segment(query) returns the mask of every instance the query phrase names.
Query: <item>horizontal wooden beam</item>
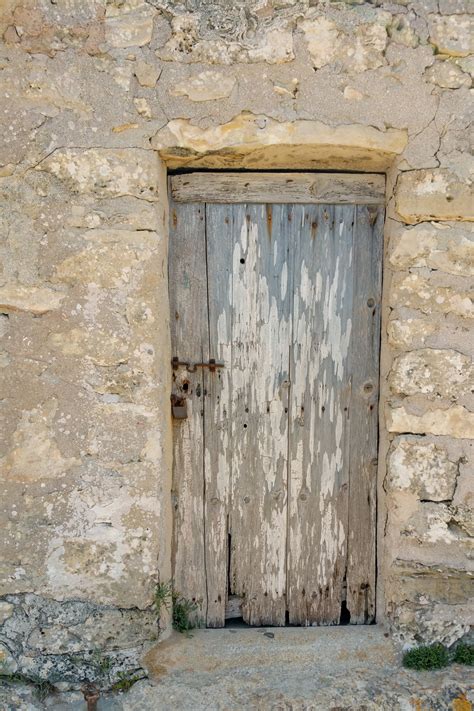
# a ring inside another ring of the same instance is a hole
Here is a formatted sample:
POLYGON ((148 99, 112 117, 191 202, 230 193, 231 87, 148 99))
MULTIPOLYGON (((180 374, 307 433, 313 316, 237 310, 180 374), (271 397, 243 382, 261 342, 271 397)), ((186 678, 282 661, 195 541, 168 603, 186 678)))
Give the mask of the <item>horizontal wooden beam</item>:
POLYGON ((298 203, 380 205, 385 202, 385 176, 378 174, 311 173, 271 173, 253 172, 245 173, 196 172, 188 174, 176 175, 171 178, 171 190, 173 201, 180 202, 236 203, 298 203))

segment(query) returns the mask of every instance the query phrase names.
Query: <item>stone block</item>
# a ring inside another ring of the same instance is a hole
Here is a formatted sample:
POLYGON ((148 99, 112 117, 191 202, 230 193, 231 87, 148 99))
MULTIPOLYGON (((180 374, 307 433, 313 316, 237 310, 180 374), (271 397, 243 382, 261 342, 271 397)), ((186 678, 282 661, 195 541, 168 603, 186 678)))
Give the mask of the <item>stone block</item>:
POLYGON ((50 478, 58 480, 66 476, 67 472, 75 465, 80 463, 77 458, 63 456, 58 446, 53 427, 53 422, 57 409, 57 400, 53 398, 30 411, 23 411, 18 425, 13 434, 11 448, 3 461, 4 471, 6 478, 15 480, 19 483, 29 483, 50 478))
POLYGON ((0 666, 1 674, 6 675, 14 674, 18 668, 18 664, 6 645, 0 643, 0 666))
POLYGON ((14 608, 13 604, 9 603, 5 601, 0 601, 0 625, 3 625, 4 622, 12 616, 14 608))
POLYGON ((453 15, 439 15, 433 14, 428 16, 429 34, 430 41, 436 48, 438 53, 452 56, 461 57, 467 56, 474 51, 474 23, 472 15, 451 14, 453 15))
POLYGON ((419 500, 444 501, 452 499, 455 490, 457 477, 459 473, 458 463, 451 461, 445 448, 439 444, 432 442, 426 442, 422 439, 411 436, 396 437, 392 444, 388 462, 388 482, 390 489, 406 490, 415 494, 419 500))
POLYGON ((390 409, 387 415, 388 432, 401 433, 407 432, 417 434, 447 435, 455 438, 468 439, 474 438, 474 414, 462 406, 457 405, 446 409, 433 409, 420 415, 409 412, 403 406, 390 409))
POLYGON ((457 89, 464 86, 470 88, 472 83, 471 78, 457 63, 448 60, 438 61, 431 67, 427 70, 425 76, 428 81, 442 88, 449 89, 457 89))
POLYGON ((402 173, 398 181, 396 189, 396 210, 404 222, 411 224, 432 220, 452 221, 463 220, 474 220, 474 193, 472 185, 447 169, 440 168, 431 170, 416 170, 402 173))
POLYGON ((146 45, 151 41, 153 32, 153 22, 154 18, 157 13, 150 4, 139 0, 127 0, 127 2, 115 4, 108 4, 105 15, 105 41, 109 45, 116 48, 123 48, 146 45))
POLYGON ((433 313, 450 314, 467 319, 474 318, 474 308, 470 291, 462 291, 464 284, 460 283, 460 289, 436 284, 431 280, 417 273, 407 275, 398 275, 392 280, 390 288, 389 301, 391 307, 405 307, 423 312, 428 315, 433 313))
POLYGON ((157 199, 158 171, 158 163, 153 152, 142 149, 124 149, 93 148, 89 149, 58 149, 36 167, 36 170, 49 173, 64 181, 73 193, 93 193, 97 198, 116 196, 132 196, 151 201, 157 199))
POLYGON ((30 313, 36 315, 41 315, 53 310, 59 309, 65 296, 64 292, 52 289, 48 287, 32 286, 27 286, 15 284, 11 284, 0 287, 0 309, 5 312, 14 312, 21 311, 30 313))
POLYGON ((317 121, 303 120, 281 122, 264 115, 258 115, 245 111, 224 124, 203 129, 188 120, 180 119, 172 120, 152 138, 152 146, 157 149, 170 168, 186 165, 203 167, 294 168, 295 164, 302 168, 349 168, 365 170, 381 170, 387 167, 406 146, 407 138, 405 131, 390 129, 381 132, 371 126, 355 125, 328 126, 317 121))
POLYGON ((231 93, 236 84, 236 80, 233 76, 225 75, 216 71, 207 70, 175 84, 170 90, 171 96, 184 96, 195 102, 199 102, 222 99, 228 97, 231 93))
POLYGON ((410 228, 397 227, 391 237, 391 250, 389 261, 392 267, 400 270, 424 267, 459 276, 474 276, 474 227, 467 224, 423 223, 410 228))
POLYGON ((93 414, 93 424, 88 439, 88 451, 91 455, 99 457, 101 461, 107 461, 111 463, 124 463, 140 461, 147 443, 148 427, 148 422, 154 415, 137 405, 123 403, 99 405, 93 414))
POLYGON ((102 288, 123 288, 128 285, 143 258, 137 251, 122 243, 108 243, 90 245, 86 250, 67 258, 57 266, 52 281, 60 283, 73 284, 94 284, 102 288))
POLYGON ((426 348, 399 355, 394 361, 389 378, 390 389, 393 393, 403 396, 422 394, 432 399, 444 399, 456 401, 460 397, 470 392, 474 384, 474 365, 470 357, 450 349, 434 349, 426 348))
POLYGON ((351 29, 338 25, 336 21, 325 16, 319 16, 312 19, 305 19, 298 24, 298 28, 303 31, 307 44, 309 53, 314 67, 319 69, 327 65, 336 64, 342 66, 347 73, 359 73, 385 65, 384 51, 388 40, 387 29, 387 24, 390 18, 388 13, 381 11, 375 13, 370 22, 362 22, 351 29))
POLYGON ((81 359, 86 358, 96 365, 101 366, 114 366, 126 362, 132 351, 132 345, 128 338, 120 338, 115 333, 97 328, 89 329, 77 328, 67 330, 49 334, 47 341, 49 346, 55 351, 59 351, 63 356, 81 359))
POLYGON ((390 346, 398 350, 412 350, 425 347, 436 348, 443 348, 447 346, 474 357, 474 340, 471 336, 471 329, 469 323, 465 319, 457 318, 446 319, 442 314, 432 314, 423 318, 402 316, 399 312, 395 312, 387 325, 388 339, 390 346))
POLYGON ((138 60, 134 66, 134 73, 140 85, 145 87, 154 88, 161 73, 161 69, 142 60, 138 60))

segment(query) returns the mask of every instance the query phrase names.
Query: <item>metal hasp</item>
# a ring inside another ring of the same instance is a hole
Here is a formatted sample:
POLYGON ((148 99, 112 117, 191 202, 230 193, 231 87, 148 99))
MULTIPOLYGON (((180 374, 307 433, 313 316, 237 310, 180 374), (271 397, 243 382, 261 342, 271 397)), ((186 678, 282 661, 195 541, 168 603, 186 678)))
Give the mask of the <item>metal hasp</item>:
POLYGON ((224 363, 217 363, 212 357, 207 363, 203 362, 199 363, 192 363, 184 361, 180 361, 178 357, 173 357, 171 363, 173 370, 177 370, 180 366, 186 368, 190 372, 195 372, 199 368, 208 368, 211 372, 215 372, 216 369, 225 367, 224 363))

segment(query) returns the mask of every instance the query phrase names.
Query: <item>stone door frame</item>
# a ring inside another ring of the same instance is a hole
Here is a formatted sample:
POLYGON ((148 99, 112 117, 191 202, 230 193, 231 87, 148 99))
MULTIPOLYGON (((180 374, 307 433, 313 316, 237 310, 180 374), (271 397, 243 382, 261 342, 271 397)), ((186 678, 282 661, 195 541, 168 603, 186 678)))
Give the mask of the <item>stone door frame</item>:
MULTIPOLYGON (((384 544, 384 524, 386 517, 386 500, 383 486, 386 470, 386 458, 389 445, 388 429, 386 423, 387 377, 392 359, 387 337, 389 271, 387 266, 388 224, 394 213, 394 188, 398 176, 396 161, 406 145, 406 132, 392 129, 382 132, 371 127, 355 126, 328 127, 318 122, 301 120, 282 124, 267 117, 244 113, 227 124, 209 129, 201 129, 184 120, 171 121, 151 142, 157 153, 160 177, 158 189, 162 214, 165 263, 162 268, 165 285, 163 294, 166 304, 168 351, 170 356, 170 347, 167 260, 169 229, 168 171, 183 169, 280 170, 300 170, 372 173, 377 172, 386 175, 386 215, 385 219, 382 276, 379 412, 379 441, 377 473, 377 523, 376 544, 377 574, 376 597, 377 621, 382 623, 386 615, 384 601, 384 572, 389 564, 384 544)), ((161 579, 171 578, 172 508, 170 500, 163 523, 160 527, 165 539, 161 548, 159 567, 161 579)), ((166 475, 162 479, 171 495, 172 477, 172 457, 171 414, 169 414, 163 446, 166 475)), ((171 366, 167 365, 168 387, 171 395, 171 366)), ((162 631, 170 626, 163 620, 162 631)))

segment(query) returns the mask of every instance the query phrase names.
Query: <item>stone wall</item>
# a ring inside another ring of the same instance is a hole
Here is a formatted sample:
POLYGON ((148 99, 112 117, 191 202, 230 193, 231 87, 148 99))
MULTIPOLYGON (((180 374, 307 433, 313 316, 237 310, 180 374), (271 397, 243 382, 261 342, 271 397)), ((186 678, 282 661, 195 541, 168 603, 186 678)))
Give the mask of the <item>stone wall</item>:
POLYGON ((6 668, 72 682, 94 677, 98 650, 118 670, 138 668, 140 651, 160 632, 152 606, 156 582, 169 580, 171 520, 167 258, 166 167, 313 168, 388 172, 379 472, 378 617, 406 644, 437 639, 451 644, 468 632, 473 528, 470 503, 474 430, 472 304, 470 293, 474 271, 473 204, 469 154, 470 92, 473 63, 468 0, 333 1, 329 0, 182 0, 4 0, 0 10, 0 67, 1 115, 0 180, 3 269, 0 274, 2 397, 2 550, 0 651, 6 668))

